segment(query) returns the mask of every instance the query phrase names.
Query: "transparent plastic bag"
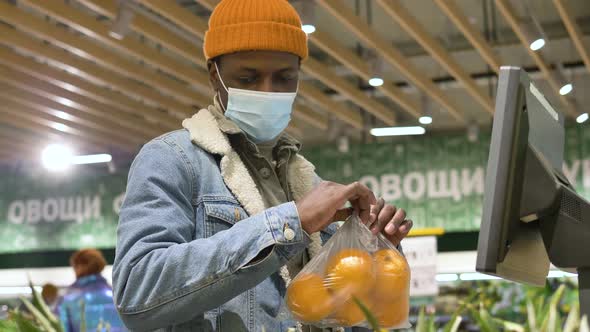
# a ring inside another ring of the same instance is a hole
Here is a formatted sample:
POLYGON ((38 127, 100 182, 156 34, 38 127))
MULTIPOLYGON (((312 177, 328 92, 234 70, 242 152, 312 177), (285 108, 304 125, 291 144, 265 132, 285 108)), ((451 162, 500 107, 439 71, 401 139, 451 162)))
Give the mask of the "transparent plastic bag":
POLYGON ((363 224, 357 216, 351 216, 324 246, 318 255, 309 262, 292 281, 287 290, 286 300, 289 311, 295 319, 303 323, 320 327, 345 327, 352 326, 371 327, 358 303, 359 301, 374 315, 381 329, 391 329, 408 328, 410 275, 410 269, 404 256, 381 234, 376 236, 363 224))

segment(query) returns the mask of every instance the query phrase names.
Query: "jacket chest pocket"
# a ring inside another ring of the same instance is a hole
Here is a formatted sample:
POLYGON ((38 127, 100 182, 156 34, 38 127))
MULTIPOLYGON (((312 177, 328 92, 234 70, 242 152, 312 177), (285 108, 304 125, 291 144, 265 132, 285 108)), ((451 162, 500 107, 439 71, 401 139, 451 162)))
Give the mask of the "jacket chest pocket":
POLYGON ((246 211, 238 204, 231 202, 204 202, 203 202, 205 219, 204 217, 205 236, 208 237, 213 235, 221 231, 227 230, 239 221, 248 217, 246 211))

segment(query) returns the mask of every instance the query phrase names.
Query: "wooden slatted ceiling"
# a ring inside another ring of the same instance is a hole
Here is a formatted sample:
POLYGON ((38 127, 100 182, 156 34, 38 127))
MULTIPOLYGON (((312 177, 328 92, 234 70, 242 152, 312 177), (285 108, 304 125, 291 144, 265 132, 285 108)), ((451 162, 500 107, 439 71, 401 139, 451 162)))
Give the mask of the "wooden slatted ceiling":
MULTIPOLYGON (((116 0, 76 0, 92 11, 109 19, 103 22, 65 1, 21 0, 18 6, 0 1, 0 21, 10 24, 0 26, 0 123, 53 140, 62 140, 75 137, 79 145, 89 151, 115 147, 132 152, 152 137, 179 127, 181 120, 193 114, 198 108, 210 105, 212 98, 205 60, 200 47, 163 26, 151 16, 135 13, 129 29, 164 48, 166 53, 136 38, 113 39, 109 35, 110 26, 117 15, 118 5, 116 0), (67 25, 59 26, 34 14, 30 10, 67 25)), ((390 81, 377 88, 387 99, 399 107, 392 109, 389 105, 371 97, 341 76, 325 62, 312 57, 301 67, 305 74, 338 93, 357 107, 336 100, 308 82, 301 82, 299 93, 306 103, 296 102, 293 122, 288 131, 297 136, 304 136, 303 124, 325 130, 331 126, 326 113, 354 128, 364 130, 360 109, 373 115, 385 125, 397 124, 397 112, 404 112, 415 119, 424 114, 416 98, 398 88, 390 81)), ((382 58, 404 75, 412 85, 423 91, 459 122, 466 121, 460 107, 410 61, 339 0, 316 0, 315 2, 336 18, 366 46, 375 49, 382 58)), ((493 101, 479 89, 473 79, 453 58, 398 1, 376 0, 380 7, 393 18, 445 69, 452 75, 478 103, 484 114, 493 112, 493 101)), ((471 25, 454 0, 434 0, 442 12, 447 15, 496 73, 502 60, 477 29, 471 25)), ((310 42, 365 81, 372 76, 370 65, 362 58, 340 44, 328 33, 320 29, 310 36, 310 42)), ((207 22, 173 1, 139 0, 140 4, 169 20, 195 38, 203 40, 207 22)), ((572 13, 563 0, 553 1, 582 59, 590 71, 590 57, 572 13)), ((495 0, 498 8, 528 51, 527 41, 507 0, 495 0)), ((541 53, 528 50, 556 94, 560 84, 541 53)), ((571 97, 558 96, 571 116, 579 114, 571 97)), ((220 0, 194 0, 211 11, 220 0)), ((12 154, 4 142, 0 150, 0 159, 12 154)), ((24 149, 27 142, 14 136, 15 146, 24 149)), ((10 139, 5 135, 0 137, 5 141, 10 139)))
POLYGON ((583 35, 579 26, 575 20, 574 12, 569 8, 567 1, 561 0, 553 0, 553 2, 558 11, 561 18, 573 42, 585 65, 587 70, 590 71, 590 52, 588 49, 588 45, 584 44, 583 35))
POLYGON ((460 82, 467 91, 488 113, 493 114, 494 110, 493 102, 489 96, 484 93, 466 71, 462 69, 458 62, 452 58, 452 57, 439 42, 429 34, 426 30, 408 11, 400 2, 396 1, 376 0, 386 12, 398 22, 402 28, 412 36, 440 65, 460 82))
POLYGON ((454 0, 433 0, 440 8, 452 21, 465 37, 474 47, 494 72, 499 73, 500 66, 502 65, 502 60, 485 39, 483 35, 469 22, 469 20, 461 10, 454 0))
POLYGON ((8 27, 0 25, 0 34, 4 37, 0 39, 0 43, 11 47, 40 59, 93 83, 114 89, 144 102, 155 106, 160 107, 188 116, 194 113, 194 109, 189 105, 184 104, 174 98, 160 94, 155 90, 143 84, 136 80, 132 80, 124 76, 117 72, 108 70, 94 63, 41 42, 36 41, 26 34, 8 27))
MULTIPOLYGON (((131 24, 131 29, 141 33, 153 40, 161 43, 169 48, 180 56, 193 63, 206 69, 206 63, 201 49, 190 51, 192 46, 188 44, 186 40, 179 38, 170 38, 171 33, 165 29, 154 24, 141 15, 137 15, 131 24)), ((193 15, 182 8, 176 6, 169 2, 156 2, 151 4, 155 10, 160 10, 170 18, 179 17, 175 22, 186 22, 179 24, 197 37, 202 38, 207 27, 193 15)), ((103 1, 93 0, 84 0, 81 2, 90 8, 111 19, 115 19, 117 12, 117 6, 115 0, 107 0, 103 1)), ((304 114, 299 115, 300 110, 296 109, 293 116, 306 120, 310 118, 304 114)), ((313 122, 305 121, 312 126, 320 125, 320 129, 325 128, 325 121, 319 122, 313 122)))
MULTIPOLYGON (((15 134, 11 134, 10 137, 23 135, 31 138, 34 137, 42 137, 42 139, 30 140, 30 144, 35 144, 40 145, 46 143, 66 143, 80 151, 83 151, 88 153, 103 152, 108 150, 108 145, 104 144, 96 144, 84 139, 74 139, 68 134, 53 128, 49 128, 43 125, 34 122, 30 122, 17 117, 12 116, 7 113, 0 112, 0 121, 3 125, 2 131, 6 132, 9 131, 15 134), (31 135, 27 135, 27 133, 34 133, 31 135), (3 128, 7 125, 11 127, 3 128)), ((0 105, 0 111, 4 110, 0 105)))
MULTIPOLYGON (((206 27, 204 21, 172 2, 167 2, 155 0, 141 0, 141 3, 165 17, 175 22, 183 21, 182 26, 189 25, 191 21, 193 23, 189 32, 202 39, 205 35, 206 27)), ((370 107, 368 110, 388 121, 385 123, 394 124, 394 116, 392 112, 384 109, 381 105, 371 100, 366 96, 361 96, 356 93, 356 88, 349 86, 349 83, 338 77, 335 73, 331 73, 330 79, 326 79, 326 76, 317 74, 312 71, 307 71, 304 63, 303 70, 304 72, 317 78, 329 87, 337 91, 347 93, 347 96, 354 96, 353 102, 362 107, 360 103, 370 107), (391 116, 387 116, 386 112, 391 114, 391 116)), ((362 128, 362 124, 360 117, 353 122, 348 115, 353 112, 349 111, 347 106, 341 103, 338 108, 325 108, 326 111, 332 113, 338 118, 358 128, 362 128)), ((300 82, 300 92, 302 97, 309 98, 305 91, 313 89, 312 87, 307 87, 308 83, 300 82)))
POLYGON ((340 1, 328 0, 317 0, 316 2, 328 11, 340 21, 350 30, 368 47, 374 49, 387 61, 394 66, 413 84, 425 92, 449 112, 453 117, 459 121, 464 122, 464 118, 457 105, 453 102, 423 73, 419 71, 413 63, 412 63, 398 50, 372 30, 368 24, 364 22, 351 11, 345 4, 340 1))
POLYGON ((154 107, 139 102, 118 92, 109 89, 86 81, 68 73, 37 62, 24 56, 20 56, 9 50, 0 48, 0 63, 6 66, 30 75, 36 79, 49 83, 69 91, 94 100, 100 103, 104 103, 107 107, 139 117, 145 117, 148 121, 157 123, 164 128, 173 129, 178 127, 180 120, 154 107))
POLYGON ((52 101, 58 106, 67 107, 73 111, 88 114, 96 118, 96 120, 106 120, 113 124, 124 127, 137 134, 149 137, 155 137, 172 128, 164 128, 160 124, 147 122, 136 116, 128 114, 117 109, 83 96, 76 94, 64 89, 36 79, 26 74, 7 68, 0 67, 0 81, 7 84, 27 92, 42 96, 52 101))
MULTIPOLYGON (((205 106, 210 102, 209 98, 199 94, 185 84, 152 70, 101 46, 97 43, 86 38, 69 33, 66 30, 34 16, 6 3, 0 3, 0 18, 22 30, 40 38, 48 40, 52 43, 86 59, 93 61, 106 69, 116 73, 123 73, 141 82, 149 82, 165 94, 173 97, 187 104, 192 104, 201 99, 199 106, 205 106)), ((50 2, 54 4, 58 2, 50 2)))
POLYGON ((496 5, 499 11, 515 33, 523 46, 539 68, 547 81, 552 88, 553 95, 557 96, 563 105, 563 109, 568 115, 573 117, 578 116, 580 112, 576 110, 571 100, 566 96, 560 95, 559 92, 561 85, 557 80, 549 65, 546 61, 541 53, 531 50, 529 46, 532 41, 526 36, 519 19, 516 15, 516 12, 512 5, 505 0, 496 0, 496 5))

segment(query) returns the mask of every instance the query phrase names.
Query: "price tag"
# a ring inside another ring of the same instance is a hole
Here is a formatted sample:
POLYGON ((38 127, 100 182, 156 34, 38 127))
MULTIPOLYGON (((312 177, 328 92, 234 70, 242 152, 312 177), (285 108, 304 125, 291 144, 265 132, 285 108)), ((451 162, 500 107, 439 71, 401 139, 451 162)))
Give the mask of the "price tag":
POLYGON ((436 280, 437 262, 437 246, 436 237, 432 236, 430 237, 425 237, 407 238, 402 241, 402 246, 404 254, 410 266, 411 274, 410 296, 430 296, 438 294, 438 285, 436 280))

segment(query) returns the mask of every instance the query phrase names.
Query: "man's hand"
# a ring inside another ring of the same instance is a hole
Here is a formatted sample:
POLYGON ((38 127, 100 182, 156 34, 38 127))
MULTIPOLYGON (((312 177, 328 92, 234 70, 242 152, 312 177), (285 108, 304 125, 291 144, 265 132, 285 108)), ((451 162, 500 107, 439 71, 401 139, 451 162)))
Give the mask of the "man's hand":
POLYGON ((413 225, 412 221, 406 219, 406 212, 402 209, 398 209, 394 206, 386 204, 382 197, 380 198, 375 205, 372 205, 368 224, 373 234, 378 234, 380 231, 393 245, 398 246, 402 239, 406 237, 413 225))
POLYGON ((357 211, 361 219, 364 223, 368 223, 370 219, 371 206, 377 203, 375 196, 367 187, 357 182, 347 185, 342 185, 337 183, 324 181, 296 203, 301 223, 304 230, 310 234, 322 230, 335 220, 343 220, 350 215, 353 211, 357 211), (346 202, 350 202, 353 209, 342 209, 346 202))

